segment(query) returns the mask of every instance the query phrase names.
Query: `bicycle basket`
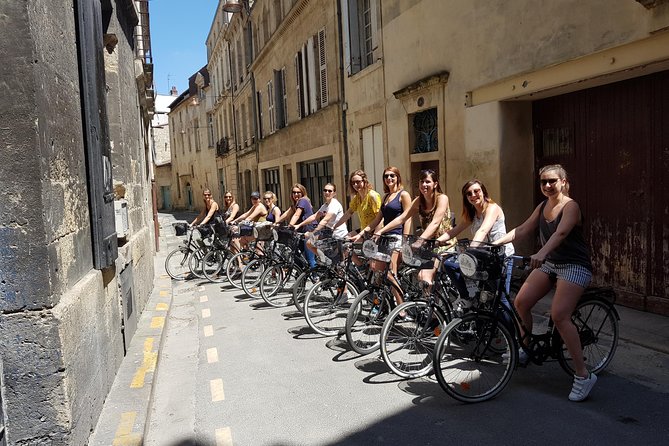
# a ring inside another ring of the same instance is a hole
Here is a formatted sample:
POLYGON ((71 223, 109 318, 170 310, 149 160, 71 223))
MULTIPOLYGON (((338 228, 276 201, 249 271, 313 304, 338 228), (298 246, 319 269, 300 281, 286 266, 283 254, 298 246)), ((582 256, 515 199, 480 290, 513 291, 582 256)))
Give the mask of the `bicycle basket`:
POLYGON ((474 280, 492 280, 497 279, 501 276, 503 267, 503 256, 504 248, 499 246, 482 244, 480 246, 467 248, 464 252, 458 255, 458 261, 460 269, 464 276, 474 280))
POLYGON ((341 262, 343 257, 342 252, 342 245, 341 241, 333 238, 327 238, 314 241, 317 249, 318 257, 319 261, 326 266, 335 265, 341 262))
POLYGON ((174 223, 173 226, 174 227, 176 236, 182 236, 186 235, 188 226, 188 224, 184 222, 180 222, 178 223, 174 223))
POLYGON ((422 269, 431 269, 434 265, 434 251, 437 245, 435 240, 426 240, 422 239, 418 236, 412 235, 405 235, 404 237, 402 249, 402 261, 408 265, 422 269))
POLYGON ((215 217, 213 225, 214 230, 218 237, 225 238, 230 234, 230 229, 228 225, 221 219, 216 219, 215 217))
POLYGON ((200 234, 203 239, 206 238, 210 237, 213 233, 213 229, 208 225, 205 226, 201 225, 197 228, 200 234))
POLYGON ((273 229, 271 223, 267 222, 268 223, 261 223, 256 225, 253 229, 253 235, 257 240, 262 241, 267 241, 273 239, 273 229))
POLYGON ((246 221, 244 221, 240 222, 239 227, 239 235, 240 237, 251 236, 253 235, 253 222, 244 220, 246 221))
POLYGON ((369 265, 371 270, 379 272, 381 271, 385 271, 387 264, 391 260, 392 246, 392 241, 395 240, 391 237, 383 236, 378 239, 378 243, 371 239, 364 241, 362 249, 364 254, 369 260, 369 265))
POLYGON ((280 227, 276 229, 277 237, 277 242, 281 244, 290 246, 293 244, 294 234, 294 230, 288 227, 280 227))

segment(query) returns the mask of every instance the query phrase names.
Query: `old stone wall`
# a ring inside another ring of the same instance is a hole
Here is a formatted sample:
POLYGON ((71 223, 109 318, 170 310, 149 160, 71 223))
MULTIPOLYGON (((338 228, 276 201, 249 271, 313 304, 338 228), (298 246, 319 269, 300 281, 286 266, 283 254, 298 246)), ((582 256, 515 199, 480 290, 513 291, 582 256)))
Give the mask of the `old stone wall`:
MULTIPOLYGON (((2 399, 8 444, 83 445, 94 426, 123 355, 122 315, 117 276, 119 265, 100 271, 93 269, 90 221, 80 101, 74 6, 72 0, 0 2, 0 52, 3 56, 0 72, 0 186, 0 369, 2 373, 2 399)), ((149 192, 144 139, 137 103, 133 54, 126 35, 133 32, 127 27, 119 33, 118 56, 107 63, 120 74, 115 86, 113 76, 108 78, 111 139, 113 143, 114 176, 125 183, 130 206, 132 231, 126 249, 119 249, 120 263, 134 267, 136 311, 140 311, 150 292, 153 271, 149 192), (114 98, 114 88, 124 93, 114 98)), ((115 9, 110 26, 119 28, 124 16, 115 9)))

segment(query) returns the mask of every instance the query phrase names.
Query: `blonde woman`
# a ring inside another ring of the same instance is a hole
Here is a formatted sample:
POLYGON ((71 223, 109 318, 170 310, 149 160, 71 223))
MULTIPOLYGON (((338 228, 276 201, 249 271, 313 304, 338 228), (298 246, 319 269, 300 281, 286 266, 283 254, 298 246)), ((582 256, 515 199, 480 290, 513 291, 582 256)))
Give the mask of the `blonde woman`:
MULTIPOLYGON (((381 206, 381 197, 379 193, 374 190, 372 185, 368 180, 366 173, 362 170, 356 170, 349 176, 349 188, 352 198, 348 209, 335 225, 335 229, 344 224, 349 220, 355 212, 360 220, 360 227, 365 228, 375 218, 379 211, 381 206)), ((349 236, 355 235, 358 231, 352 231, 349 236)))
POLYGON ((238 213, 240 208, 235 199, 232 193, 228 191, 224 193, 224 198, 223 217, 226 223, 229 224, 235 219, 238 213))
POLYGON ((280 208, 276 205, 277 199, 276 195, 271 191, 266 191, 263 195, 263 203, 266 208, 268 212, 266 219, 269 222, 274 223, 280 217, 281 213, 280 208))

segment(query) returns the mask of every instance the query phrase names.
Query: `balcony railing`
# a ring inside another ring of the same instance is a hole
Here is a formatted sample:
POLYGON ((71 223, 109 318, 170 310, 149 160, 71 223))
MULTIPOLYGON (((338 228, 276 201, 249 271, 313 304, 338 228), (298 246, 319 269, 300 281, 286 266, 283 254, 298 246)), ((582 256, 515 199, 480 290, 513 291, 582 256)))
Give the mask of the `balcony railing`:
POLYGON ((229 141, 227 137, 225 137, 221 139, 216 143, 216 155, 219 156, 224 156, 228 154, 230 150, 230 148, 229 141))

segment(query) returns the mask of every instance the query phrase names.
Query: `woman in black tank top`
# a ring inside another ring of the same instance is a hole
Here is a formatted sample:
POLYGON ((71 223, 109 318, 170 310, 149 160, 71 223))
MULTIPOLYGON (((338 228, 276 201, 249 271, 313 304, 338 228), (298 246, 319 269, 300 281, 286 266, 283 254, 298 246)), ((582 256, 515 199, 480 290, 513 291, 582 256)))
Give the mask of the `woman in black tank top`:
MULTIPOLYGON (((548 165, 539 170, 541 191, 547 199, 535 208, 534 212, 526 221, 503 237, 493 243, 498 244, 505 244, 517 238, 530 237, 539 229, 542 247, 538 252, 531 256, 531 265, 534 269, 521 288, 513 303, 528 330, 532 327, 532 307, 550 291, 555 282, 556 288, 551 307, 551 316, 573 360, 575 372, 572 390, 568 398, 572 401, 581 401, 586 398, 597 380, 596 376, 588 371, 584 362, 582 349, 577 329, 570 318, 591 277, 591 266, 588 248, 582 233, 582 215, 578 204, 568 196, 569 186, 565 169, 559 165, 548 165)), ((528 356, 521 350, 521 363, 528 356)))

